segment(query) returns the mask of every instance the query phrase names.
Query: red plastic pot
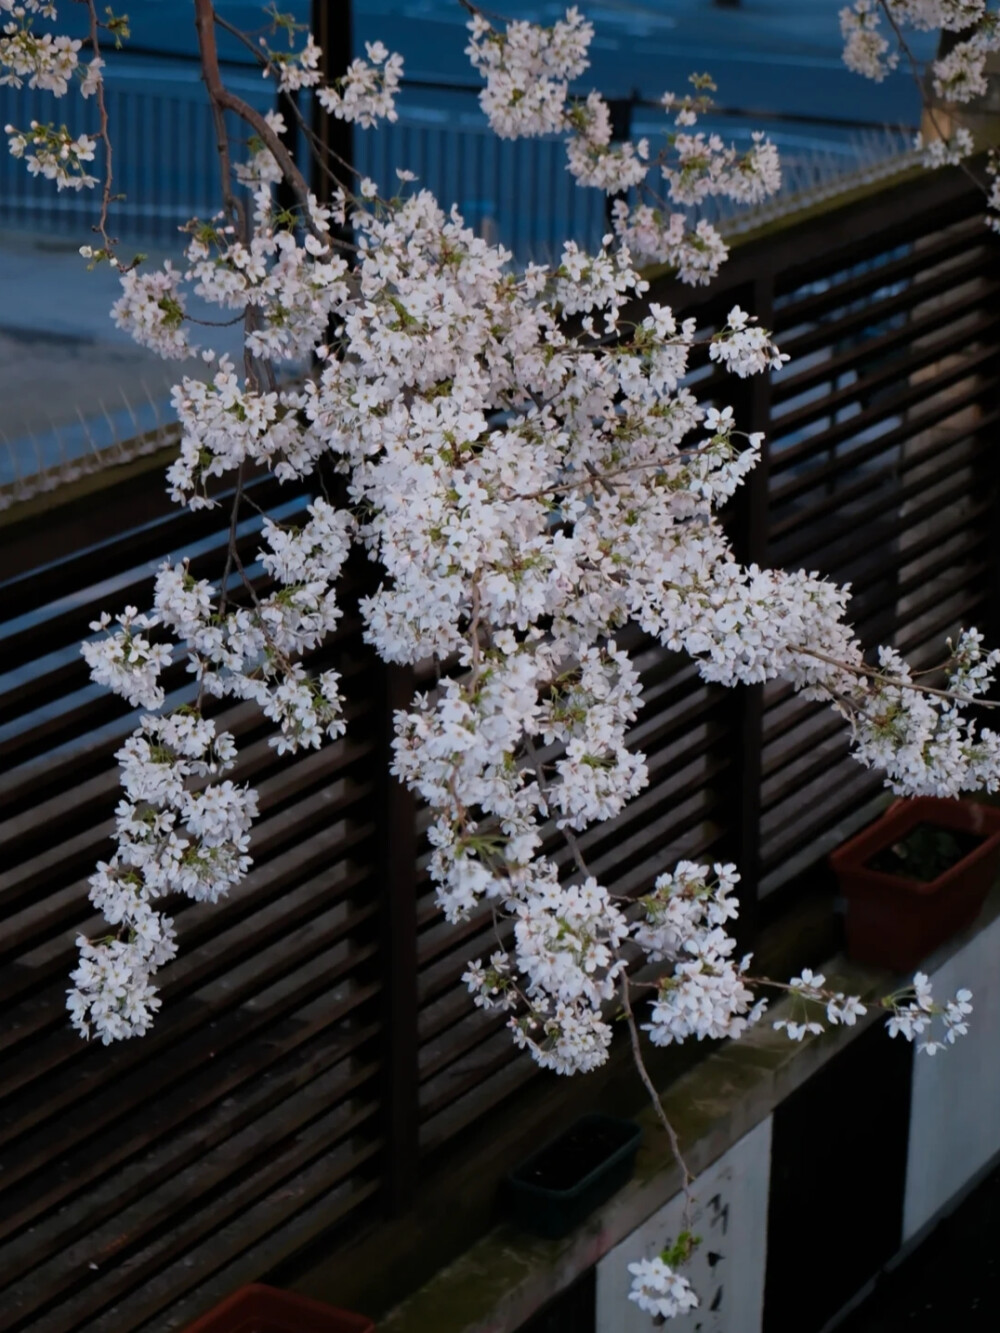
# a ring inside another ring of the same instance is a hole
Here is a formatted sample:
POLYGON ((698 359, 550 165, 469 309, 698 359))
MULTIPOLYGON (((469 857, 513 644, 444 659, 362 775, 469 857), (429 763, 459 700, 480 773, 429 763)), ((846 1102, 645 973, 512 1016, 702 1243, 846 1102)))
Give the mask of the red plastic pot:
POLYGON ((847 903, 846 924, 848 954, 858 961, 882 966, 897 972, 911 972, 928 954, 975 919, 996 876, 1000 855, 1000 809, 972 802, 929 797, 897 801, 878 819, 831 854, 830 860, 847 903), (878 853, 893 846, 920 824, 981 836, 983 841, 937 878, 926 882, 874 869, 868 863, 878 853))
POLYGON ((375 1324, 366 1317, 334 1308, 260 1283, 241 1288, 188 1328, 184 1333, 374 1333, 375 1324))

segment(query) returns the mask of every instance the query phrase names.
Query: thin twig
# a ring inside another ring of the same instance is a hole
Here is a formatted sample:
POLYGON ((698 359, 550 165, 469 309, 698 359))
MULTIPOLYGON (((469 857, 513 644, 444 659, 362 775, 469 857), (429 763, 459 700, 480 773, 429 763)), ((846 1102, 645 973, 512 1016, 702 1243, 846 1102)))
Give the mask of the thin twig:
MULTIPOLYGON (((99 126, 98 135, 104 147, 105 157, 105 167, 100 216, 95 228, 102 238, 104 249, 110 254, 118 242, 107 234, 108 215, 112 199, 113 179, 113 148, 109 130, 109 118, 106 105, 104 79, 99 72, 96 87, 95 98, 99 114, 99 126)), ((87 0, 89 19, 89 38, 94 59, 100 59, 99 29, 101 25, 97 15, 95 0, 87 0)))
POLYGON ((987 708, 1000 708, 1000 701, 991 701, 953 691, 942 690, 912 681, 886 675, 877 668, 869 667, 862 663, 851 665, 813 649, 802 647, 797 647, 792 650, 802 655, 811 657, 838 668, 849 674, 862 675, 879 681, 884 684, 934 696, 950 701, 955 701, 987 708))
POLYGON ((634 1063, 652 1104, 658 1120, 668 1137, 672 1154, 682 1174, 682 1186, 685 1197, 685 1230, 690 1226, 690 1208, 694 1200, 690 1188, 695 1179, 681 1151, 678 1135, 665 1111, 659 1094, 648 1072, 643 1059, 638 1027, 631 1004, 627 974, 623 969, 621 993, 624 1015, 628 1027, 634 1063))

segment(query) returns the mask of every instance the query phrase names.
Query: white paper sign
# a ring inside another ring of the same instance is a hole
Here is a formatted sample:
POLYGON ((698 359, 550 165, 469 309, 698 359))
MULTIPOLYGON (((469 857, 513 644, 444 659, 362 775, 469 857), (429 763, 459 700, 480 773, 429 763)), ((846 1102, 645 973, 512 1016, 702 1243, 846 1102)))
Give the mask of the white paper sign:
MULTIPOLYGON (((772 1121, 770 1116, 738 1142, 701 1175, 693 1186, 696 1200, 692 1215, 694 1233, 702 1239, 685 1271, 702 1302, 697 1310, 670 1323, 680 1333, 760 1333, 763 1306, 772 1121)), ((677 1195, 597 1264, 596 1333, 651 1333, 651 1317, 627 1299, 631 1284, 628 1263, 655 1256, 683 1230, 683 1196, 677 1195)))

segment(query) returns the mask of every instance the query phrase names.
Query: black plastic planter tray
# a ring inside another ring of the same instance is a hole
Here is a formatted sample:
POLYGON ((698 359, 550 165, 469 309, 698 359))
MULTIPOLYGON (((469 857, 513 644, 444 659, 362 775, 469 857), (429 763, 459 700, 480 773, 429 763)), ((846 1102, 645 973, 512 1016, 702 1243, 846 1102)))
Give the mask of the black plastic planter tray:
POLYGON ((641 1136, 638 1124, 596 1113, 585 1115, 507 1175, 503 1196, 505 1216, 521 1228, 548 1238, 559 1238, 569 1233, 631 1178, 641 1136))

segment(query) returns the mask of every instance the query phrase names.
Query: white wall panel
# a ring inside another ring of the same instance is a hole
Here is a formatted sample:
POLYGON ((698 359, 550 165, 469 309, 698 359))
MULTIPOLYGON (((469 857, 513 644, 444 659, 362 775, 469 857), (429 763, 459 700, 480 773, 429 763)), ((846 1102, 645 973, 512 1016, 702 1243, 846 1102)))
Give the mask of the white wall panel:
MULTIPOLYGON (((701 1307, 682 1322, 689 1333, 760 1333, 764 1287, 771 1136, 770 1116, 728 1150, 697 1179, 694 1190, 697 1197, 693 1215, 693 1231, 703 1238, 686 1272, 702 1300, 701 1307)), ((683 1196, 677 1195, 597 1264, 596 1333, 650 1333, 650 1317, 627 1299, 631 1284, 628 1263, 656 1254, 682 1231, 683 1196)))
MULTIPOLYGON (((974 992, 969 1032, 951 1047, 933 1056, 915 1053, 903 1226, 904 1242, 921 1229, 1000 1149, 1000 916, 932 974, 934 996, 940 1003, 965 986, 974 992)), ((877 1107, 869 1109, 877 1124, 877 1107)))

